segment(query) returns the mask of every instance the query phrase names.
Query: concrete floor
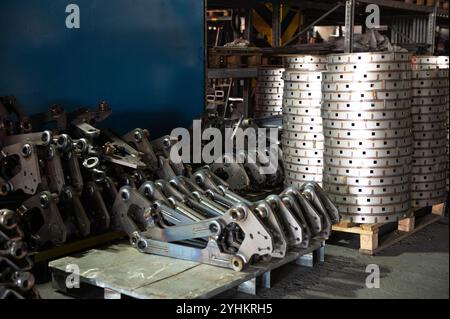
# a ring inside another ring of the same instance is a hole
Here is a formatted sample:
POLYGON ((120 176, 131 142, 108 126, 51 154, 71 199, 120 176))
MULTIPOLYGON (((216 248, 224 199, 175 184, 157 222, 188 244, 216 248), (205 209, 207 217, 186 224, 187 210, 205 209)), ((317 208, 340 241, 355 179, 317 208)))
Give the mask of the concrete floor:
POLYGON ((372 299, 381 298, 449 298, 449 235, 448 216, 414 234, 401 242, 388 248, 376 256, 359 255, 358 249, 348 247, 358 245, 355 241, 345 242, 346 247, 334 245, 341 244, 342 240, 326 246, 325 262, 317 265, 313 268, 306 268, 293 265, 289 265, 272 273, 273 280, 272 289, 261 289, 257 296, 249 296, 234 290, 227 292, 217 297, 224 298, 366 298, 372 299), (365 271, 368 264, 378 264, 380 271, 380 288, 367 289, 365 283, 368 275, 365 271))
MULTIPOLYGON (((349 239, 335 239, 333 244, 327 244, 325 262, 317 265, 313 268, 306 268, 293 265, 287 265, 277 270, 272 272, 273 283, 271 289, 261 289, 257 296, 251 296, 238 292, 234 289, 218 296, 218 298, 369 298, 449 298, 449 235, 448 216, 385 250, 377 256, 360 255, 356 248, 358 244, 356 235, 349 239), (369 274, 365 272, 368 264, 375 264, 379 266, 380 272, 380 288, 367 289, 365 284, 366 278, 369 274)), ((40 292, 43 298, 68 298, 53 291, 50 284, 39 285, 40 292)))

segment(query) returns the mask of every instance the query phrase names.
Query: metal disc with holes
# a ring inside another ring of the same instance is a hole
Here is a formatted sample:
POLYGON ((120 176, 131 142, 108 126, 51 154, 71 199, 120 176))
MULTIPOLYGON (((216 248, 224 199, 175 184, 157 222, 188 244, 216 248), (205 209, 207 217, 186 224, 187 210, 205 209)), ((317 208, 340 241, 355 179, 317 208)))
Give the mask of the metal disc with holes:
POLYGON ((412 122, 410 105, 411 99, 411 76, 410 55, 403 53, 355 53, 353 54, 329 54, 327 71, 323 73, 322 90, 323 95, 321 108, 324 140, 323 177, 324 188, 337 207, 343 219, 358 223, 380 223, 394 221, 411 215, 410 196, 413 144, 411 133, 412 122))
POLYGON ((280 115, 282 114, 282 103, 284 86, 283 75, 285 68, 261 67, 258 70, 258 75, 255 96, 255 102, 254 117, 266 117, 280 115))
POLYGON ((447 56, 414 56, 412 59, 412 66, 413 70, 421 70, 442 69, 448 69, 449 61, 449 57, 447 56))
POLYGON ((412 207, 417 208, 434 205, 445 201, 448 176, 448 95, 449 91, 448 80, 448 69, 438 68, 438 57, 432 56, 417 56, 412 58, 412 90, 411 107, 414 139, 413 148, 411 199, 412 207))
POLYGON ((322 75, 326 67, 327 58, 323 56, 292 56, 284 58, 287 69, 284 75, 283 124, 281 143, 283 147, 283 163, 285 170, 285 186, 300 186, 307 181, 314 181, 322 185, 323 163, 323 132, 321 112, 322 88, 322 75))

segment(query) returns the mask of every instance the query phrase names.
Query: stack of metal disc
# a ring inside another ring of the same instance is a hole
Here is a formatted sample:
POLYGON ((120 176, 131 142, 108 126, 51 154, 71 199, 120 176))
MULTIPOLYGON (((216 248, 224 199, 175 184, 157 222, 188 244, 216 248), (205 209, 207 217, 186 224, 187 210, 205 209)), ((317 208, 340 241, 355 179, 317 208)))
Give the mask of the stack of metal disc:
POLYGON ((305 181, 314 181, 322 185, 323 165, 323 133, 321 113, 320 109, 322 94, 321 89, 322 73, 326 68, 326 57, 320 56, 295 56, 285 58, 286 71, 284 75, 283 125, 282 136, 283 160, 285 175, 285 185, 301 186, 305 181))
POLYGON ((412 57, 412 69, 415 70, 424 70, 437 69, 435 68, 442 69, 448 69, 449 65, 449 57, 447 56, 433 56, 426 55, 422 56, 416 56, 412 57))
MULTIPOLYGON (((449 103, 450 99, 448 95, 447 94, 446 100, 447 98, 446 105, 446 116, 447 138, 447 144, 446 148, 447 160, 447 168, 446 189, 448 193, 450 188, 449 185, 449 176, 448 172, 450 167, 449 164, 449 158, 450 154, 449 150, 450 140, 450 131, 449 114, 450 110, 449 103)), ((437 59, 437 68, 440 69, 449 69, 449 56, 438 56, 437 59)))
POLYGON ((448 102, 448 83, 449 69, 437 69, 437 57, 433 68, 429 63, 420 64, 420 60, 427 62, 430 57, 417 57, 413 59, 412 84, 412 96, 411 100, 413 124, 414 146, 412 181, 412 205, 415 209, 444 202, 446 198, 446 187, 448 176, 448 157, 447 150, 448 142, 447 138, 448 102))
POLYGON ((410 215, 410 186, 412 151, 410 97, 411 93, 411 55, 402 53, 355 53, 353 54, 335 54, 328 56, 328 71, 324 72, 322 88, 323 92, 322 110, 324 137, 324 168, 323 185, 340 212, 343 220, 359 223, 377 223, 392 222, 410 215))
POLYGON ((285 68, 264 67, 258 68, 258 74, 256 90, 256 103, 254 113, 254 117, 258 118, 261 117, 267 117, 281 115, 282 113, 283 90, 284 84, 282 77, 285 68))

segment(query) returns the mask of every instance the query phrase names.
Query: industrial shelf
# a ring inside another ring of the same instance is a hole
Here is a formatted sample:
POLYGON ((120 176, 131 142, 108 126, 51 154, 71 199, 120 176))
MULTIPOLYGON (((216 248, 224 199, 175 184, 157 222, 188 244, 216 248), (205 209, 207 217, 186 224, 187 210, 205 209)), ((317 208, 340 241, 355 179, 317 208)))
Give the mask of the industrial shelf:
POLYGON ((208 79, 213 79, 234 78, 256 78, 257 76, 257 68, 255 67, 247 67, 245 68, 211 68, 207 70, 207 73, 208 79))

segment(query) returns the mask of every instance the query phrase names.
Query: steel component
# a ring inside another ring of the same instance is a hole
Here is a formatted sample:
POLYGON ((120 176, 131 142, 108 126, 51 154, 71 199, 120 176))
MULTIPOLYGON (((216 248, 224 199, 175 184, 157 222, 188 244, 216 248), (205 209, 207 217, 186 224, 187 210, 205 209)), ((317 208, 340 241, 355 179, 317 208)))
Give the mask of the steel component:
POLYGON ((164 222, 165 217, 161 215, 159 210, 153 209, 154 205, 135 190, 124 186, 119 192, 113 207, 113 213, 116 225, 129 234, 132 243, 141 252, 151 253, 191 260, 234 269, 241 270, 245 264, 249 263, 254 255, 264 255, 270 253, 273 249, 272 237, 256 215, 246 206, 242 204, 238 204, 229 209, 226 213, 219 217, 204 220, 193 223, 187 223, 171 226, 164 222), (206 245, 202 248, 174 243, 180 241, 191 240, 208 237, 206 245), (240 240, 225 237, 226 229, 236 224, 243 233, 240 240), (228 245, 224 239, 233 241, 236 251, 232 254, 224 251, 223 245, 228 245))
POLYGON ((264 67, 260 67, 258 70, 258 74, 256 90, 256 101, 254 115, 257 118, 274 116, 282 114, 282 108, 281 108, 283 96, 283 91, 284 85, 282 76, 285 69, 284 68, 264 67))
POLYGON ((326 67, 326 58, 321 56, 298 56, 285 58, 285 62, 290 68, 286 70, 284 77, 285 83, 283 113, 283 126, 281 142, 283 149, 283 163, 285 174, 285 185, 290 186, 290 185, 300 187, 305 181, 314 181, 322 184, 323 156, 323 139, 322 119, 320 110, 322 97, 322 89, 321 85, 322 81, 323 71, 326 67))
POLYGON ((448 102, 449 86, 448 82, 449 70, 437 65, 440 57, 422 56, 413 57, 412 86, 412 114, 414 145, 413 150, 411 199, 412 207, 417 208, 436 204, 446 201, 446 187, 444 182, 448 180, 448 102), (447 132, 447 144, 438 142, 443 140, 447 132))
POLYGON ((328 71, 323 73, 323 95, 322 108, 324 141, 323 162, 324 167, 323 180, 324 189, 338 209, 343 219, 359 223, 380 223, 393 221, 410 215, 410 183, 412 154, 410 94, 411 81, 409 53, 377 53, 333 54, 328 57, 328 71))
POLYGON ((4 209, 0 209, 0 299, 12 299, 37 298, 40 296, 34 286, 35 282, 34 276, 29 272, 32 268, 33 264, 29 254, 28 248, 24 241, 24 234, 21 228, 19 227, 16 213, 10 210, 4 209))

